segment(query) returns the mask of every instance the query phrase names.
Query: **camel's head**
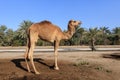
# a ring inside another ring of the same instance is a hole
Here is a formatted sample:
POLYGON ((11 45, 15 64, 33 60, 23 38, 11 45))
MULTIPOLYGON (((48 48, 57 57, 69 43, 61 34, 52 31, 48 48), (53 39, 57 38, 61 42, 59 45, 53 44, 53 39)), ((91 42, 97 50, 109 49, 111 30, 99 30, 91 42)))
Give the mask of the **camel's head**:
POLYGON ((80 21, 70 20, 68 24, 68 29, 74 31, 75 33, 76 30, 82 22, 80 21))

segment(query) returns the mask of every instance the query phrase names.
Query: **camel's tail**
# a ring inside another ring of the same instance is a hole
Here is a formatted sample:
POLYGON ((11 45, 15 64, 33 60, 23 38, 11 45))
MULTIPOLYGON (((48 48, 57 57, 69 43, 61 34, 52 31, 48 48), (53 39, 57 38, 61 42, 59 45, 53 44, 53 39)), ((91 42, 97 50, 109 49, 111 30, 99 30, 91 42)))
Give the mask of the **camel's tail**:
POLYGON ((30 42, 30 33, 29 35, 30 31, 28 28, 27 33, 27 43, 26 48, 27 46, 26 50, 25 57, 27 59, 31 58, 29 56, 30 42))
POLYGON ((27 46, 25 56, 25 60, 27 67, 28 72, 30 72, 30 68, 28 63, 28 59, 30 59, 29 53, 30 45, 30 38, 29 34, 30 32, 28 28, 27 35, 27 46))

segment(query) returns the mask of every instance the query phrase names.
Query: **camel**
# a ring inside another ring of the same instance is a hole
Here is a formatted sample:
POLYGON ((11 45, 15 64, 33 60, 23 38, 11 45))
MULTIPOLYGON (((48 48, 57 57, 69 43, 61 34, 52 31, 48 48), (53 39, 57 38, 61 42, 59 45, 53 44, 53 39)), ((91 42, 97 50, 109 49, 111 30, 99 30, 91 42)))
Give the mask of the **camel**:
POLYGON ((57 50, 59 46, 60 41, 62 40, 66 40, 71 38, 75 32, 77 27, 82 23, 80 21, 70 20, 68 23, 68 31, 66 32, 62 32, 62 30, 57 26, 53 24, 49 21, 45 20, 46 21, 40 21, 42 22, 32 24, 28 29, 27 32, 27 37, 28 35, 27 42, 27 49, 25 55, 25 60, 27 67, 28 72, 30 72, 30 68, 28 63, 28 59, 30 59, 30 62, 32 66, 35 73, 36 74, 40 74, 36 69, 36 68, 33 61, 33 52, 35 45, 35 44, 37 41, 39 39, 47 41, 54 43, 54 68, 55 70, 59 70, 59 68, 57 62, 58 52, 57 50))

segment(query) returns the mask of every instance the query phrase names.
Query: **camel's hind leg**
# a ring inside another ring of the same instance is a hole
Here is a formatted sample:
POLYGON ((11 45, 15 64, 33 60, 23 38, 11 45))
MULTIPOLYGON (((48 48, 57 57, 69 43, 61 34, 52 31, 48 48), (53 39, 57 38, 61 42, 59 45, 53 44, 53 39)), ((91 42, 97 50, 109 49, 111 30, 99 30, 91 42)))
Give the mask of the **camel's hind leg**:
POLYGON ((30 53, 30 61, 35 72, 35 74, 40 74, 36 69, 33 59, 33 50, 35 46, 35 43, 33 43, 31 44, 30 53))
POLYGON ((28 34, 27 42, 27 46, 25 56, 24 54, 25 60, 27 67, 28 72, 30 72, 30 68, 28 62, 29 56, 30 44, 30 38, 28 34))
POLYGON ((25 60, 27 67, 28 72, 31 72, 30 69, 28 62, 28 58, 26 56, 26 52, 25 54, 25 60))
POLYGON ((36 69, 33 59, 33 53, 35 45, 36 41, 37 43, 38 37, 37 33, 30 33, 30 52, 29 50, 30 61, 35 72, 35 74, 40 74, 36 69))

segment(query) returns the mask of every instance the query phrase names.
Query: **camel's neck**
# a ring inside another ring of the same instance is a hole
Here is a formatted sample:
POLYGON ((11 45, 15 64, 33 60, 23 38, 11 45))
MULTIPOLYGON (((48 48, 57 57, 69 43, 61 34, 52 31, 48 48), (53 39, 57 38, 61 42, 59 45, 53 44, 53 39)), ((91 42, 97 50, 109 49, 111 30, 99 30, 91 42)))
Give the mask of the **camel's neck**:
POLYGON ((63 33, 63 39, 67 39, 66 40, 71 38, 75 32, 75 30, 70 28, 68 28, 68 31, 63 33))

